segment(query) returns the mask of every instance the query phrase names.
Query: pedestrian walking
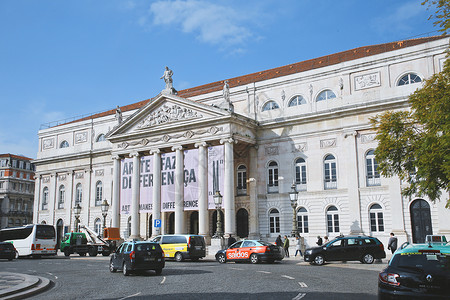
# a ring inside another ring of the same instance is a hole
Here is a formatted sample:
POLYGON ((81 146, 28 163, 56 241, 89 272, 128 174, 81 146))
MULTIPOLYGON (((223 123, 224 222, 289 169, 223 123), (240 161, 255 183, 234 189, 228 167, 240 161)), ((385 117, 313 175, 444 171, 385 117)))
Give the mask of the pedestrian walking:
POLYGON ((394 236, 394 233, 390 233, 391 238, 390 236, 388 243, 388 250, 391 250, 392 254, 396 251, 397 247, 397 237, 394 236))
POLYGON ((300 252, 300 256, 303 256, 301 248, 302 244, 301 246, 301 237, 297 236, 296 239, 296 251, 294 256, 296 257, 298 252, 299 254, 300 252))
POLYGON ((322 246, 323 244, 322 238, 319 236, 317 238, 317 242, 315 243, 319 246, 322 246))
POLYGON ((275 242, 276 246, 281 247, 282 247, 283 243, 282 242, 281 235, 279 235, 276 240, 275 242))
POLYGON ((284 236, 284 240, 283 249, 284 247, 286 257, 289 257, 289 240, 287 236, 287 235, 284 236))

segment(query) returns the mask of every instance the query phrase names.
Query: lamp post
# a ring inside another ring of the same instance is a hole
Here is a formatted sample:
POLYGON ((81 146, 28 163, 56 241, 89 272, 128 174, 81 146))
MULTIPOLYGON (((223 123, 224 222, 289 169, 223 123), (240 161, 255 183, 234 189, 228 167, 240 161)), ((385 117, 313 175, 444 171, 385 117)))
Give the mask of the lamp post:
POLYGON ((82 207, 81 209, 81 207, 78 202, 77 204, 73 209, 75 217, 75 222, 74 226, 75 228, 75 232, 78 232, 79 230, 78 231, 79 221, 80 223, 79 219, 82 207))
POLYGON ((222 227, 221 216, 220 211, 222 203, 222 195, 221 195, 219 190, 217 190, 214 195, 213 197, 216 208, 217 220, 215 237, 221 238, 223 235, 222 227))
POLYGON ((106 226, 106 218, 109 207, 109 205, 106 199, 102 202, 101 207, 101 208, 103 219, 103 228, 102 232, 103 232, 102 236, 104 237, 104 229, 106 226))
POLYGON ((291 233, 292 237, 295 237, 297 234, 298 233, 296 216, 296 211, 297 203, 298 193, 296 189, 296 185, 294 182, 291 187, 291 191, 289 192, 290 202, 291 200, 291 205, 293 209, 293 215, 292 232, 291 233))

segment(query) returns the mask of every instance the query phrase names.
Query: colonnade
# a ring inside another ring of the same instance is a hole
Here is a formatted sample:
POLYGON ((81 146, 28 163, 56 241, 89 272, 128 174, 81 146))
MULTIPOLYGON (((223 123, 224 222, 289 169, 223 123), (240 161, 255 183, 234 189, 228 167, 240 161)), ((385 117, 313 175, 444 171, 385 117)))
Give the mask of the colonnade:
MULTIPOLYGON (((225 168, 224 181, 223 204, 225 223, 225 235, 235 235, 236 231, 235 220, 234 170, 234 162, 233 145, 236 141, 231 138, 221 139, 219 143, 224 144, 224 164, 225 168)), ((198 155, 198 201, 199 223, 199 234, 206 236, 209 228, 208 207, 208 142, 197 142, 194 147, 199 148, 198 155)), ((184 204, 184 149, 183 145, 175 145, 170 149, 175 152, 176 161, 174 181, 175 189, 175 234, 183 234, 187 233, 187 225, 185 221, 184 204)), ((147 151, 154 156, 153 163, 153 192, 152 197, 153 205, 152 220, 161 220, 161 149, 142 150, 142 152, 147 151)), ((120 227, 120 168, 122 156, 117 155, 113 155, 113 182, 112 207, 112 227, 120 227)), ((140 184, 132 184, 132 197, 130 213, 131 215, 131 239, 140 239, 139 220, 140 184)), ((133 159, 133 166, 140 166, 140 158, 142 154, 139 150, 126 154, 133 159)), ((132 182, 140 182, 140 168, 133 167, 132 182)), ((153 235, 161 234, 161 228, 152 223, 152 231, 153 235)))

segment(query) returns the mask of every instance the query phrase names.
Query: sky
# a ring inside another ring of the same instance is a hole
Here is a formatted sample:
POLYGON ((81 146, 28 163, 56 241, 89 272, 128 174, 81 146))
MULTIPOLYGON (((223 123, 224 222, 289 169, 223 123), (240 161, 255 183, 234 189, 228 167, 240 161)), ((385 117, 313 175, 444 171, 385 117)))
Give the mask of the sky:
POLYGON ((10 153, 36 158, 38 149, 38 131, 42 124, 111 109, 154 97, 166 86, 161 78, 166 65, 173 70, 174 87, 179 90, 269 69, 359 47, 439 34, 428 17, 432 12, 420 4, 423 0, 378 0, 374 1, 354 0, 193 0, 19 0, 0 0, 0 153, 10 153))

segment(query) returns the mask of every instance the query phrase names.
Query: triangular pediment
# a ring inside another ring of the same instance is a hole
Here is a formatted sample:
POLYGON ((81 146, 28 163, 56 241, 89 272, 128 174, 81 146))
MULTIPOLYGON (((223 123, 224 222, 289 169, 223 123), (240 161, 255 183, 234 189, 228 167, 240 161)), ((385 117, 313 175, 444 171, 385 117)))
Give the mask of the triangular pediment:
POLYGON ((183 127, 194 122, 199 123, 209 122, 207 120, 217 120, 218 118, 227 117, 231 115, 229 111, 212 106, 203 104, 171 94, 162 93, 153 99, 146 105, 137 111, 116 128, 111 131, 108 135, 110 137, 141 132, 156 131, 182 126, 183 127))

